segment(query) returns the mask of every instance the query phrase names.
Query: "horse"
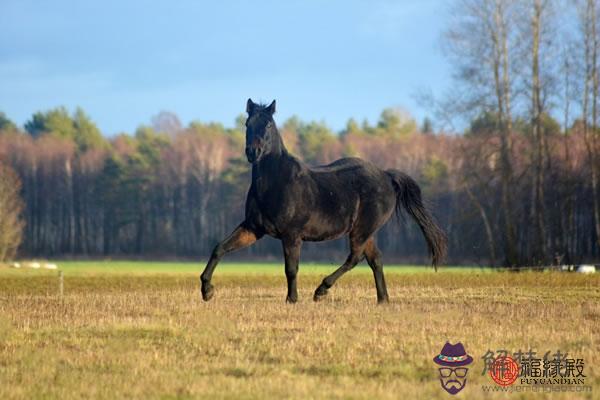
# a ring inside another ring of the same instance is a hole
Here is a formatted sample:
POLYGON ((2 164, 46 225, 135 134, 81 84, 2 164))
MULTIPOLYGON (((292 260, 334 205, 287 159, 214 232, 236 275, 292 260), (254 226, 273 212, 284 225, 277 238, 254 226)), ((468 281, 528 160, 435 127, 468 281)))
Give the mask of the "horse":
POLYGON ((325 277, 314 293, 314 302, 323 299, 337 280, 365 258, 374 275, 378 304, 389 301, 383 270, 382 255, 376 244, 376 233, 390 218, 394 211, 400 216, 403 208, 415 220, 423 234, 435 269, 445 258, 447 243, 446 235, 436 223, 422 202, 420 186, 405 173, 393 169, 383 170, 371 163, 358 158, 343 158, 323 166, 309 166, 288 152, 277 129, 273 116, 276 110, 275 99, 268 105, 255 103, 248 98, 246 108, 247 112, 245 154, 252 167, 251 182, 245 205, 245 218, 232 233, 215 247, 200 278, 202 299, 208 302, 216 293, 211 281, 216 266, 225 254, 249 246, 267 234, 282 241, 287 283, 287 303, 297 303, 297 277, 302 241, 326 241, 349 235, 349 254, 343 264, 331 274, 325 277))

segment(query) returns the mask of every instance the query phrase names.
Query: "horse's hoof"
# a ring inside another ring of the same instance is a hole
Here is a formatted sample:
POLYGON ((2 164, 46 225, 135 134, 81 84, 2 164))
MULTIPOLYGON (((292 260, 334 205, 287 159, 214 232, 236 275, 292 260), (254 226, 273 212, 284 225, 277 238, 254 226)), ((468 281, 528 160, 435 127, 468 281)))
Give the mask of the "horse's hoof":
POLYGON ((202 297, 204 301, 208 301, 212 299, 215 291, 213 286, 210 284, 205 284, 207 285, 202 285, 201 294, 202 292, 202 297))
POLYGON ((316 290, 314 294, 313 300, 316 302, 323 300, 327 295, 328 289, 321 286, 319 286, 316 290))
POLYGON ((286 303, 290 304, 294 304, 298 301, 297 296, 287 296, 286 299, 286 303))
POLYGON ((383 297, 385 298, 378 299, 377 303, 380 304, 389 304, 389 298, 387 297, 383 297))

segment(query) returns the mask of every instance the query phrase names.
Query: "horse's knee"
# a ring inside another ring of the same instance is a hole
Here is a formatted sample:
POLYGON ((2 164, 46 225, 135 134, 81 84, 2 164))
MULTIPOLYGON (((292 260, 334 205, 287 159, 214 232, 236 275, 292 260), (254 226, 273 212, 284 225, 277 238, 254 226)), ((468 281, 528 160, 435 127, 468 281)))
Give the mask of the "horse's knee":
POLYGON ((297 274, 298 270, 298 266, 296 264, 289 262, 291 263, 286 262, 285 267, 285 273, 287 277, 295 277, 297 274))
POLYGON ((214 247, 210 258, 219 259, 225 254, 225 250, 224 246, 220 243, 214 247))
POLYGON ((383 264, 381 260, 381 258, 377 258, 373 259, 370 259, 368 263, 372 270, 376 271, 380 271, 383 270, 383 264))

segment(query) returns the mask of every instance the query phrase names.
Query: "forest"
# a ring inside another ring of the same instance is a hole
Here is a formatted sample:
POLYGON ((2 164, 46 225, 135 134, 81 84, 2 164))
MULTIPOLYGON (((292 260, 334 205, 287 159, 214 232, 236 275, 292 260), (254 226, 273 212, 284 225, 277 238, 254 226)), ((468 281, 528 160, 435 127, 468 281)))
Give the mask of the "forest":
MULTIPOLYGON (((446 32, 440 40, 453 74, 452 88, 443 96, 422 95, 432 114, 420 122, 400 107, 384 109, 377 121, 349 119, 344 129, 335 133, 325 122, 304 121, 295 116, 277 123, 288 151, 310 164, 325 164, 342 157, 359 156, 381 167, 399 169, 413 176, 421 186, 428 205, 449 236, 449 263, 514 267, 599 260, 600 246, 600 209, 598 144, 599 44, 597 3, 593 0, 573 2, 466 0, 456 2, 446 32), (570 24, 560 25, 571 14, 570 24)), ((202 258, 242 220, 250 168, 244 156, 244 114, 240 114, 231 125, 196 121, 183 125, 175 113, 163 111, 133 132, 106 137, 81 107, 71 111, 61 106, 36 113, 21 127, 0 113, 0 184, 5 192, 12 190, 21 201, 4 201, 0 208, 10 208, 7 215, 19 216, 9 225, 18 230, 19 242, 10 247, 19 257, 165 257, 202 258)), ((389 261, 425 263, 426 247, 417 227, 408 219, 397 223, 391 220, 378 234, 379 245, 389 261)), ((347 244, 342 240, 303 246, 303 259, 342 261, 347 244)), ((265 239, 235 256, 249 259, 278 259, 282 250, 278 241, 265 239)), ((239 98, 241 111, 247 98, 239 98)))

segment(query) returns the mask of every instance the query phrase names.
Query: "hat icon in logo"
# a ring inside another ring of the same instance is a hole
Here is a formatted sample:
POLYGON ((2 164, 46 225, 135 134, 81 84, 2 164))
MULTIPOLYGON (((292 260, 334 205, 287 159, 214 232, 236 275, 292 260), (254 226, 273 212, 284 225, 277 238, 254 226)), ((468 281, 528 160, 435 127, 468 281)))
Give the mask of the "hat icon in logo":
POLYGON ((448 342, 443 347, 440 354, 433 358, 434 362, 442 367, 438 368, 440 376, 440 382, 443 389, 453 395, 459 392, 465 387, 467 380, 467 375, 468 369, 464 366, 471 364, 473 360, 471 356, 467 354, 461 341, 453 345, 448 342))

